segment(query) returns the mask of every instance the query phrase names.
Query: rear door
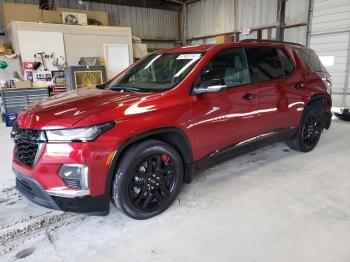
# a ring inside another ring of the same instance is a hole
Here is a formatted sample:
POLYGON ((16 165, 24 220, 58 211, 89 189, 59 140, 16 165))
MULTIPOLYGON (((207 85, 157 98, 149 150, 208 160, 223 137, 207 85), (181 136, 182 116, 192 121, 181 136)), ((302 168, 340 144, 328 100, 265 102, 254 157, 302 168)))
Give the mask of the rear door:
POLYGON ((192 128, 194 129, 197 153, 198 157, 201 158, 218 150, 237 143, 257 135, 257 126, 259 126, 257 115, 257 102, 255 92, 255 86, 251 85, 247 60, 244 48, 231 48, 220 52, 214 56, 201 73, 194 85, 194 88, 200 87, 202 82, 213 80, 222 79, 227 87, 225 91, 217 93, 208 93, 196 96, 191 105, 193 120, 192 128))
POLYGON ((252 81, 255 87, 257 98, 257 107, 259 119, 258 133, 263 134, 278 130, 295 126, 298 123, 300 114, 304 105, 303 101, 298 90, 298 85, 302 85, 303 76, 294 70, 293 62, 285 50, 281 48, 269 47, 247 47, 246 49, 252 81))

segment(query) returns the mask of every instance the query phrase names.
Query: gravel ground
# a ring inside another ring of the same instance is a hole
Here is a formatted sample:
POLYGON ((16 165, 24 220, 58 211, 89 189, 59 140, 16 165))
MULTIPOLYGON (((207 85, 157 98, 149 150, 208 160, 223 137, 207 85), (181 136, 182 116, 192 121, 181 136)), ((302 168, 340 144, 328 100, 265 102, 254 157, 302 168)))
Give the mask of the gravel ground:
POLYGON ((283 143, 274 144, 215 166, 198 174, 191 185, 185 185, 177 200, 169 210, 157 217, 144 221, 137 221, 126 217, 113 207, 107 217, 93 217, 76 214, 53 211, 38 206, 30 202, 20 195, 14 187, 14 177, 11 170, 11 151, 12 146, 9 136, 10 129, 0 126, 0 133, 0 248, 0 261, 116 261, 279 261, 324 261, 335 262, 350 261, 350 135, 350 123, 335 120, 330 131, 324 133, 317 148, 313 152, 305 154, 292 151, 283 143))

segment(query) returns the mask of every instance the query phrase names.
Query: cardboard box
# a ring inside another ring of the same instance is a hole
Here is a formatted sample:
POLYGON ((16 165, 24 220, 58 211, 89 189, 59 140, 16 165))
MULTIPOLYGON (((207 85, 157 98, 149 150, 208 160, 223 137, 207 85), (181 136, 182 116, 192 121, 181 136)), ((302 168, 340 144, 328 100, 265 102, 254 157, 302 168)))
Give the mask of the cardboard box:
POLYGON ((147 55, 148 54, 147 45, 148 44, 133 44, 133 54, 134 58, 139 59, 147 55))
POLYGON ((13 54, 13 52, 9 43, 0 43, 0 54, 3 55, 8 55, 13 54))
POLYGON ((62 12, 68 12, 83 13, 87 14, 87 19, 94 19, 99 21, 105 26, 109 26, 108 14, 107 12, 99 11, 84 10, 63 8, 57 8, 57 10, 50 11, 48 10, 40 10, 38 5, 27 4, 11 3, 2 3, 2 12, 3 22, 5 27, 13 21, 36 22, 54 23, 61 24, 62 22, 62 12))
POLYGON ((25 81, 16 81, 15 84, 16 88, 32 88, 32 82, 28 80, 23 80, 25 81))
POLYGON ((6 48, 5 43, 0 43, 0 53, 3 54, 6 52, 7 46, 6 48))
POLYGON ((226 43, 230 43, 234 42, 234 36, 232 35, 219 35, 217 36, 216 37, 216 43, 219 44, 226 43))

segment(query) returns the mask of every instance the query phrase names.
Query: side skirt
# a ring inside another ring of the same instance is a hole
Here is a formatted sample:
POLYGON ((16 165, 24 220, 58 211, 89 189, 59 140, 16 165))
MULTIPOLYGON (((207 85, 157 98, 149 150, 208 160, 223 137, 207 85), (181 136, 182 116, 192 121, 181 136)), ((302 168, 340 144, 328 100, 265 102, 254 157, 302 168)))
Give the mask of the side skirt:
POLYGON ((286 129, 281 129, 249 139, 234 145, 218 150, 199 160, 195 161, 193 165, 195 170, 203 170, 236 156, 250 152, 270 144, 276 143, 277 142, 286 141, 292 138, 295 133, 296 128, 288 128, 286 129))

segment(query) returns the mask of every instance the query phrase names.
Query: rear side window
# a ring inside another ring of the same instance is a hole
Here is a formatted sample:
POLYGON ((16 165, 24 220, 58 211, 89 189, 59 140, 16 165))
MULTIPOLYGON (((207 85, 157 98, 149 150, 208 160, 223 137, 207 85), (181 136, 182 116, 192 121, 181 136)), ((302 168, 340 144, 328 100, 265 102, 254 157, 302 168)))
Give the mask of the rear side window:
POLYGON ((249 47, 246 48, 249 64, 250 75, 253 82, 260 82, 279 79, 284 78, 291 74, 294 69, 293 64, 283 50, 278 48, 264 47, 249 47))
POLYGON ((299 48, 301 49, 295 49, 296 52, 306 65, 308 65, 310 69, 314 72, 327 72, 327 71, 320 60, 319 59, 317 55, 313 50, 309 49, 305 49, 299 48))

